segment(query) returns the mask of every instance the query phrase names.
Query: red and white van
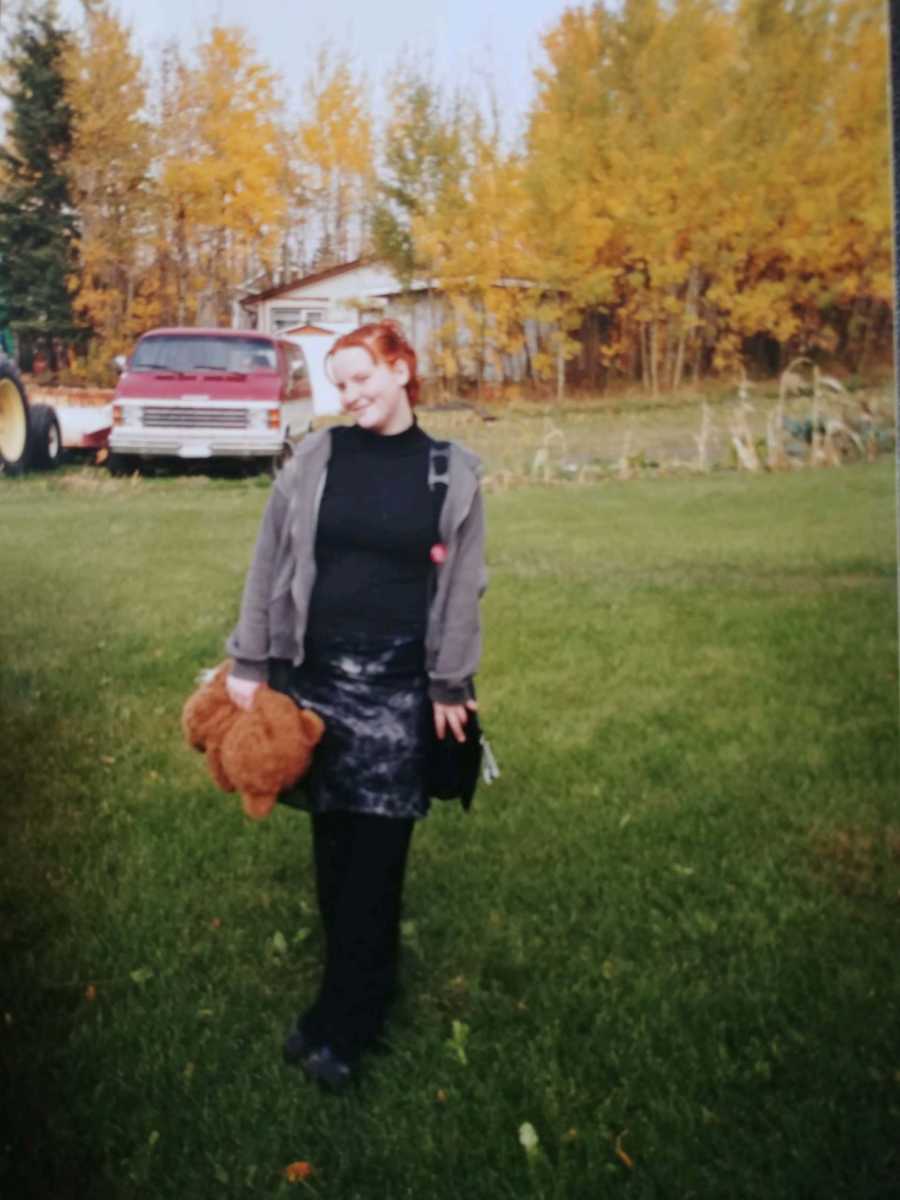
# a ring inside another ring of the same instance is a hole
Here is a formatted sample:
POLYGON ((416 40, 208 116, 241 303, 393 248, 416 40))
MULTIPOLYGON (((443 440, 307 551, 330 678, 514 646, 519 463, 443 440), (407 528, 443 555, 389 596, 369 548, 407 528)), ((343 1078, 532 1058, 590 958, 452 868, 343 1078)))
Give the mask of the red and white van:
POLYGON ((309 428, 314 409, 309 373, 302 347, 286 339, 246 330, 199 328, 158 328, 143 335, 122 370, 112 404, 112 427, 109 440, 111 470, 132 470, 142 459, 161 458, 188 460, 237 459, 258 460, 265 465, 277 464, 309 428))

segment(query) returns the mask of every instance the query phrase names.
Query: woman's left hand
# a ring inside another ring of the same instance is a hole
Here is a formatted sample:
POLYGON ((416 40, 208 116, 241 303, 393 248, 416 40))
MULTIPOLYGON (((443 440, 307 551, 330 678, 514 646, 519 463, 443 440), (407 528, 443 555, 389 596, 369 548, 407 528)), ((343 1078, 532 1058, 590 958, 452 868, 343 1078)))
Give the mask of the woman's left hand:
POLYGON ((445 704, 435 701, 433 703, 435 731, 439 739, 443 739, 448 726, 458 742, 465 742, 465 727, 468 717, 468 712, 476 710, 478 706, 476 700, 470 700, 462 704, 445 704))

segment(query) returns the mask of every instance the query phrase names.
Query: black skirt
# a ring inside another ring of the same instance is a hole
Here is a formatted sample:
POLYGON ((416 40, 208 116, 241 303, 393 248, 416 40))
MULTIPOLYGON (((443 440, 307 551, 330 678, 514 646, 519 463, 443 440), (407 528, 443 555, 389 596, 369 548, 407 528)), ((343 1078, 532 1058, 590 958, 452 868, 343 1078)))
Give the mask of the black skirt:
POLYGON ((428 694, 422 638, 405 636, 376 637, 356 635, 306 641, 304 662, 298 667, 275 663, 269 681, 301 705, 319 713, 325 724, 325 735, 316 749, 311 772, 287 802, 314 812, 348 811, 390 817, 420 819, 428 814, 429 802, 425 788, 425 759, 432 708, 428 694))

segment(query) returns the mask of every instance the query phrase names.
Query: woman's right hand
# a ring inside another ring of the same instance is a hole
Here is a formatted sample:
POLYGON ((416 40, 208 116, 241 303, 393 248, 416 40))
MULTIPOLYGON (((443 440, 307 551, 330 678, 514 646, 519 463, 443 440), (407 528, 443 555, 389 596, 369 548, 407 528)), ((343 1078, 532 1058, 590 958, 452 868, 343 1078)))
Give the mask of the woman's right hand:
POLYGON ((226 678, 226 691, 232 702, 239 708, 250 711, 251 706, 256 692, 260 685, 257 681, 241 679, 230 674, 226 678))

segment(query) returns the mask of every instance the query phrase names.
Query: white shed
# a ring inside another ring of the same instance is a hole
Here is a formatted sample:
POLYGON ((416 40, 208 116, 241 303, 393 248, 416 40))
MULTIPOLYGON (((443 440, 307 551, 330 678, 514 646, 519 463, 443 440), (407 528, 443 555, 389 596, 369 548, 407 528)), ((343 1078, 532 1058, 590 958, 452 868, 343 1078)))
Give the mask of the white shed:
MULTIPOLYGON (((427 280, 414 280, 405 288, 392 269, 383 262, 371 259, 359 259, 332 267, 236 300, 232 324, 240 328, 255 328, 262 332, 298 337, 307 334, 338 334, 366 322, 388 317, 398 321, 417 354, 420 374, 427 379, 431 373, 432 349, 437 343, 439 332, 447 321, 448 303, 439 286, 427 280)), ((529 354, 533 355, 538 347, 539 329, 535 321, 526 321, 524 330, 527 349, 506 355, 502 376, 507 379, 523 379, 529 370, 529 354)), ((527 281, 503 280, 497 286, 528 287, 527 281)), ((488 366, 486 378, 494 377, 494 370, 488 366)), ((462 333, 459 340, 464 344, 469 339, 462 333)), ((316 350, 308 352, 316 358, 316 350)))
POLYGON ((243 298, 236 305, 237 324, 275 334, 306 325, 330 328, 344 325, 353 327, 368 320, 376 320, 383 316, 389 297, 399 295, 402 290, 394 273, 385 265, 375 261, 359 259, 352 262, 329 268, 243 298))

